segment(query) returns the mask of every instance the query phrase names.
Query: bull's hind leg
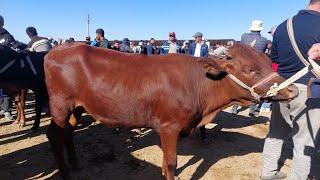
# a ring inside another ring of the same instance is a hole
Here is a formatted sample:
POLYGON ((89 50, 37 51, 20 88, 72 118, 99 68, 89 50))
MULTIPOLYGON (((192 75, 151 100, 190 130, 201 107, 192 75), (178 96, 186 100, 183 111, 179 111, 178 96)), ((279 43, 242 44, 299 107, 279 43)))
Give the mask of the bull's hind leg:
POLYGON ((63 179, 70 179, 70 178, 67 166, 65 162, 63 153, 64 135, 64 129, 57 126, 54 121, 51 121, 51 123, 46 133, 47 137, 49 140, 55 159, 57 165, 59 170, 59 172, 63 179))
POLYGON ((79 169, 79 162, 77 157, 73 140, 74 136, 74 125, 75 127, 78 121, 79 123, 82 114, 82 110, 78 109, 76 109, 70 117, 69 122, 66 127, 65 136, 65 144, 67 152, 69 162, 72 167, 73 170, 75 170, 79 169))
POLYGON ((51 123, 47 131, 47 136, 51 145, 54 156, 59 170, 59 172, 63 179, 68 179, 70 178, 69 173, 64 157, 64 145, 67 138, 68 126, 67 124, 70 117, 70 113, 69 109, 70 102, 60 96, 55 96, 53 94, 49 101, 50 105, 52 119, 51 123))
POLYGON ((174 173, 176 169, 177 163, 177 151, 176 153, 177 147, 177 143, 179 135, 179 132, 176 130, 172 128, 164 128, 164 130, 159 132, 160 136, 163 153, 162 171, 167 180, 174 180, 174 173))

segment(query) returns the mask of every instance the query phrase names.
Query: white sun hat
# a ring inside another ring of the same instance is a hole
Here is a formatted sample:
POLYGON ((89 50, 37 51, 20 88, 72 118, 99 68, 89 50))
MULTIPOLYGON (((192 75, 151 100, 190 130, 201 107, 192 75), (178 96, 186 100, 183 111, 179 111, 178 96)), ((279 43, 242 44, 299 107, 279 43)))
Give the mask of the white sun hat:
POLYGON ((251 31, 262 31, 263 29, 263 21, 259 20, 254 20, 254 22, 253 20, 249 29, 251 31))

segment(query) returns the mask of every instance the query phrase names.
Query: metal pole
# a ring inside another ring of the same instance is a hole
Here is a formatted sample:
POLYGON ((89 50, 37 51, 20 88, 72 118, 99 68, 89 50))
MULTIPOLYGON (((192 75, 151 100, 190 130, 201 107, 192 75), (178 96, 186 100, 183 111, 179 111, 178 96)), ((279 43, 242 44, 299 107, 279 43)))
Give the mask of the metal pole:
POLYGON ((86 18, 87 26, 87 32, 88 38, 90 35, 90 28, 89 30, 90 23, 90 19, 91 21, 89 14, 88 15, 86 18))

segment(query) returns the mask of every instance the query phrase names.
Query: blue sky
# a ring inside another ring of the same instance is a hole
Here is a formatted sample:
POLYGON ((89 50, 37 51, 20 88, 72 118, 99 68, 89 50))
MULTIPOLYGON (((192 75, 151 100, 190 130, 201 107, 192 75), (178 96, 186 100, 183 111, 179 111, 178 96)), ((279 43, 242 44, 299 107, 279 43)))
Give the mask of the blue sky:
POLYGON ((153 38, 160 39, 167 39, 168 32, 175 31, 178 39, 191 39, 193 34, 198 31, 202 32, 207 39, 216 39, 231 38, 239 40, 242 34, 248 31, 251 21, 257 19, 263 20, 265 29, 262 34, 270 39, 271 37, 266 33, 272 26, 280 23, 300 10, 306 8, 309 0, 198 0, 163 0, 159 1, 151 0, 52 0, 0 0, 0 13, 5 19, 5 28, 19 41, 26 42, 29 40, 25 32, 26 26, 33 26, 37 28, 39 35, 44 36, 49 36, 55 38, 64 38, 75 37, 76 40, 84 40, 87 34, 85 18, 89 13, 91 17, 91 38, 95 35, 95 29, 99 28, 103 28, 106 34, 106 38, 110 40, 127 38, 136 40, 153 38))

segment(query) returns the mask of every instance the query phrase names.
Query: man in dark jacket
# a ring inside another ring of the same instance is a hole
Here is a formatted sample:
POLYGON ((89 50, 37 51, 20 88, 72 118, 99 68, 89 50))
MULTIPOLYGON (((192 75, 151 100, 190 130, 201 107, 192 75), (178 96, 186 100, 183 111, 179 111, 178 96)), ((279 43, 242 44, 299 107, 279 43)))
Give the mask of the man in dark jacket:
POLYGON ((4 24, 4 19, 0 14, 0 44, 2 45, 6 45, 11 46, 11 42, 12 43, 15 41, 13 37, 7 30, 3 28, 4 24))
MULTIPOLYGON (((1 88, 0 91, 0 115, 5 115, 5 118, 9 120, 13 120, 13 118, 11 114, 11 105, 12 103, 10 97, 9 97, 1 91, 3 90, 1 88)), ((13 44, 15 41, 13 37, 7 30, 3 28, 4 24, 4 19, 0 14, 0 44, 3 45, 12 46, 12 42, 13 44)))
POLYGON ((120 45, 120 51, 123 52, 129 53, 133 53, 133 51, 130 47, 130 42, 128 38, 124 38, 121 44, 120 45))
POLYGON ((155 45, 155 39, 153 38, 152 37, 149 43, 149 45, 147 45, 147 54, 149 55, 158 54, 158 50, 156 46, 155 45))
POLYGON ((193 37, 195 38, 195 42, 190 45, 189 50, 189 54, 196 57, 208 57, 209 53, 209 48, 207 44, 202 40, 203 34, 201 32, 197 32, 193 37))
MULTIPOLYGON (((272 114, 269 128, 269 132, 264 144, 263 155, 263 160, 262 179, 276 179, 285 178, 285 173, 279 171, 280 168, 279 163, 281 159, 282 150, 288 149, 283 147, 287 139, 292 139, 293 145, 293 154, 290 177, 288 177, 289 180, 312 179, 320 179, 320 115, 319 98, 313 97, 309 98, 309 91, 307 87, 308 81, 310 77, 314 77, 313 73, 309 73, 297 81, 293 84, 299 89, 299 95, 288 104, 279 102, 273 102, 272 109, 272 114)), ((296 43, 303 57, 308 59, 308 51, 313 44, 320 42, 320 0, 311 0, 307 10, 302 10, 292 18, 293 30, 296 43)), ((288 34, 287 21, 283 21, 277 28, 274 35, 271 53, 271 58, 273 62, 279 64, 278 70, 278 74, 287 79, 306 67, 300 59, 294 49, 288 34)))
POLYGON ((90 45, 93 46, 104 48, 108 48, 107 49, 111 48, 111 47, 108 40, 105 38, 105 34, 103 29, 100 28, 96 30, 96 39, 95 37, 94 41, 92 41, 90 45))

